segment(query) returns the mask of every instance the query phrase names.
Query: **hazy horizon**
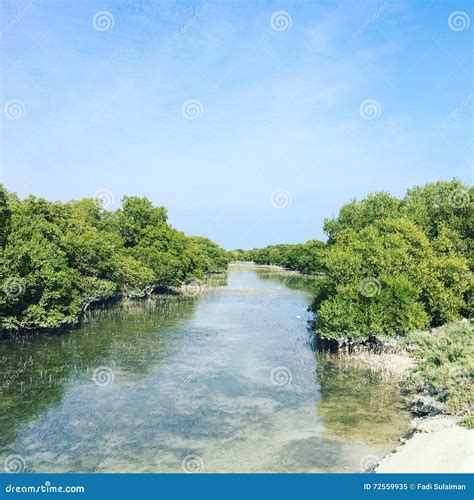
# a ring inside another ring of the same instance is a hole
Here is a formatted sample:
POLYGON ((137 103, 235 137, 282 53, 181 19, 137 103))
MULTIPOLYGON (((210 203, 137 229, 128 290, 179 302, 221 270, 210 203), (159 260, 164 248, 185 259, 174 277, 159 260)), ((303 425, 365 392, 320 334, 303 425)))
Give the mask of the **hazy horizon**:
POLYGON ((168 209, 170 223, 187 234, 207 236, 227 249, 259 247, 276 243, 295 243, 323 237, 322 223, 348 201, 382 189, 400 197, 412 186, 455 177, 472 184, 472 127, 474 92, 472 88, 472 2, 461 0, 453 3, 396 1, 318 2, 137 2, 91 1, 84 3, 2 1, 2 168, 0 181, 22 197, 29 194, 62 201, 95 196, 103 197, 109 209, 117 208, 123 195, 145 196, 168 209))

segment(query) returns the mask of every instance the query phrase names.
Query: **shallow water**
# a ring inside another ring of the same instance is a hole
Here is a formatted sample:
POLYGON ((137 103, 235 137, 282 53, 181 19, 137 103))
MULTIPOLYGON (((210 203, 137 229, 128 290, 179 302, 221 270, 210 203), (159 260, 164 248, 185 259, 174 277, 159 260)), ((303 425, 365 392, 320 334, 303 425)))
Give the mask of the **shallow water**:
POLYGON ((227 282, 194 297, 170 297, 118 304, 90 314, 81 328, 54 335, 39 334, 0 342, 0 461, 9 469, 30 472, 308 472, 358 472, 395 447, 407 427, 409 416, 403 411, 398 389, 338 360, 337 356, 318 355, 311 350, 306 324, 311 280, 287 272, 243 265, 231 267, 227 282))

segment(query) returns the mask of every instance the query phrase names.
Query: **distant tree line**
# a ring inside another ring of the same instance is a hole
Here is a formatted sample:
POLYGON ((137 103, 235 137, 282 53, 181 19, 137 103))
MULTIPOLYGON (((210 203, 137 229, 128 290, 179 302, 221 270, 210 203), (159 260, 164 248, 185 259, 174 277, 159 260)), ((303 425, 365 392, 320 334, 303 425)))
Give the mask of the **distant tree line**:
POLYGON ((364 340, 369 336, 388 337, 423 328, 438 326, 462 317, 471 317, 473 309, 473 285, 474 189, 455 179, 451 182, 441 181, 410 189, 401 200, 385 192, 374 193, 359 201, 354 200, 342 207, 337 217, 325 220, 324 230, 328 237, 327 244, 315 241, 300 245, 277 245, 246 251, 238 250, 231 253, 232 258, 282 266, 308 273, 322 273, 315 281, 315 293, 309 309, 315 313, 314 328, 326 338, 364 340))
POLYGON ((270 245, 260 249, 244 250, 239 249, 230 252, 231 260, 240 261, 252 261, 257 264, 264 265, 277 265, 292 270, 296 270, 306 274, 316 274, 322 271, 322 252, 325 246, 324 242, 316 240, 312 240, 302 244, 284 244, 270 245))
POLYGON ((226 270, 229 259, 228 253, 207 238, 188 237, 168 224, 166 208, 155 206, 146 198, 124 196, 120 209, 113 211, 104 210, 99 201, 94 199, 84 199, 65 203, 53 202, 31 196, 21 200, 0 185, 0 327, 4 330, 47 329, 76 323, 89 304, 102 301, 118 296, 145 296, 162 287, 179 286, 188 280, 203 278, 206 273, 226 270))

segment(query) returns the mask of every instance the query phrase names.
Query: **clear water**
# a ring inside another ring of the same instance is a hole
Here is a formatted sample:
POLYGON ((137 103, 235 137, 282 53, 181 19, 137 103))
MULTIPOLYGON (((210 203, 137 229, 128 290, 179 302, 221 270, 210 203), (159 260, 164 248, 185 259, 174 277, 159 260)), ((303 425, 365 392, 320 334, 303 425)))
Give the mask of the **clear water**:
POLYGON ((117 304, 91 314, 80 328, 54 335, 39 334, 0 342, 0 465, 12 455, 22 456, 24 472, 173 472, 192 471, 215 472, 353 472, 370 465, 370 461, 392 450, 408 425, 408 416, 402 408, 398 389, 340 361, 337 356, 322 356, 311 351, 306 324, 311 280, 285 272, 247 266, 232 266, 226 281, 198 296, 163 298, 117 304))

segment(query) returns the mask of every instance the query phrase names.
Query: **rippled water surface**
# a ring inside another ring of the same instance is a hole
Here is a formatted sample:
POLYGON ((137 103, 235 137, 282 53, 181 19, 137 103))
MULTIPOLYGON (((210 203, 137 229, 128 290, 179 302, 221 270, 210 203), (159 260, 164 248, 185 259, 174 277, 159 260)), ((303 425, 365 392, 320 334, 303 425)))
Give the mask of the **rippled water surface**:
POLYGON ((249 266, 232 266, 227 278, 215 288, 193 297, 170 297, 118 304, 93 313, 80 328, 54 335, 41 334, 0 342, 0 463, 17 454, 23 459, 25 472, 178 472, 185 471, 224 472, 356 472, 376 458, 392 450, 407 427, 408 415, 403 412, 398 390, 333 357, 312 353, 306 323, 311 280, 284 272, 249 266))

